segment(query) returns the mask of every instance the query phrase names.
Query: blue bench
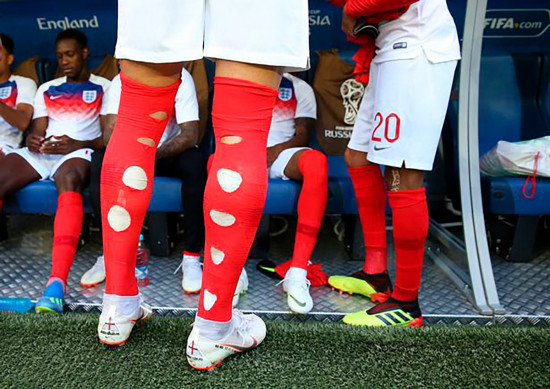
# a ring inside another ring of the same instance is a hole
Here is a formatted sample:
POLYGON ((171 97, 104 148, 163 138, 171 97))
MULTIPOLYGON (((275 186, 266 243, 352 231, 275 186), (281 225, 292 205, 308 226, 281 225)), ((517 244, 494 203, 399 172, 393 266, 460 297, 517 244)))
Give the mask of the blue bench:
MULTIPOLYGON (((479 144, 481 156, 495 146, 500 139, 513 142, 540 137, 549 134, 549 130, 542 117, 537 100, 541 77, 542 63, 542 57, 538 55, 524 55, 519 56, 501 55, 482 59, 480 86, 479 144)), ((550 214, 550 180, 542 178, 537 179, 536 196, 531 200, 522 195, 522 187, 526 177, 488 178, 484 178, 483 191, 486 209, 494 214, 537 215, 550 214)))
MULTIPOLYGON (((544 117, 540 96, 541 87, 547 88, 548 74, 544 75, 543 56, 538 54, 509 54, 505 53, 483 57, 481 62, 479 120, 479 152, 481 156, 494 147, 500 139, 513 142, 545 136, 550 133, 549 123, 544 117)), ((509 256, 510 260, 525 261, 530 260, 534 254, 534 247, 538 223, 541 215, 550 214, 550 180, 545 178, 537 178, 535 199, 528 199, 523 194, 523 185, 526 177, 482 177, 482 192, 485 212, 492 215, 518 215, 518 220, 509 256)), ((452 129, 454 143, 458 136, 458 101, 452 101, 449 107, 448 122, 452 129)), ((488 224, 491 231, 494 220, 489 218, 488 224)), ((458 166, 456 157, 454 167, 458 166)), ((546 66, 546 73, 550 67, 546 66)))

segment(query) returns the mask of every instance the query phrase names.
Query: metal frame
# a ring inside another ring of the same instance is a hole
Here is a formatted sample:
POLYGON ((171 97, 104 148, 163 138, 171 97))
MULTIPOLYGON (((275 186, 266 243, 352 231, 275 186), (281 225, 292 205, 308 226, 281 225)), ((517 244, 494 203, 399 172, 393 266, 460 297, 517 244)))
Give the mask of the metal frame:
POLYGON ((467 6, 463 42, 463 52, 460 73, 459 106, 459 162, 460 188, 464 229, 465 243, 475 305, 483 315, 503 314, 505 311, 500 304, 496 288, 487 241, 481 194, 481 188, 479 168, 478 122, 479 94, 479 82, 484 24, 487 5, 487 0, 469 0, 467 6))

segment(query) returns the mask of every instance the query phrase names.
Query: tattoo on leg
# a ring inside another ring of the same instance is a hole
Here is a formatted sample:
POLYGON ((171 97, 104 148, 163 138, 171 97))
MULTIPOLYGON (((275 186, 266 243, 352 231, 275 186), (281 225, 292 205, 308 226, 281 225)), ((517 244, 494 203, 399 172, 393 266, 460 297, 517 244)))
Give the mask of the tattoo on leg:
POLYGON ((392 170, 392 179, 390 191, 399 191, 400 185, 400 174, 398 170, 392 170))

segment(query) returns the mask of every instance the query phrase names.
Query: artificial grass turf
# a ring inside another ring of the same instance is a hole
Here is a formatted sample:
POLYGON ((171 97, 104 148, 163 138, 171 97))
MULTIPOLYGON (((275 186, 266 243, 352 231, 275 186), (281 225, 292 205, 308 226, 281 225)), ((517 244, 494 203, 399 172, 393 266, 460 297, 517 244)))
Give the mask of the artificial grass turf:
POLYGON ((159 318, 136 329, 128 343, 121 347, 106 347, 98 342, 96 334, 98 316, 91 314, 71 314, 60 316, 14 315, 0 314, 0 387, 96 388, 193 387, 207 388, 252 387, 332 387, 404 388, 419 387, 470 387, 521 388, 550 386, 550 328, 472 327, 444 327, 377 329, 352 327, 331 323, 268 322, 268 337, 257 350, 231 358, 213 372, 199 372, 188 367, 185 357, 185 347, 191 320, 175 318, 159 318))

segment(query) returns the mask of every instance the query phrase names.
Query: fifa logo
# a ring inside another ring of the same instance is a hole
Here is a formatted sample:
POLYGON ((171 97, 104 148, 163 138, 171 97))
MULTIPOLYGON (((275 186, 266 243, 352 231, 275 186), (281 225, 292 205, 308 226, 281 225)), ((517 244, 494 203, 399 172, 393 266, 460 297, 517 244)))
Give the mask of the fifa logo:
POLYGON ((364 93, 365 89, 364 85, 354 79, 349 79, 342 83, 340 88, 340 92, 342 97, 345 111, 344 120, 345 124, 350 125, 354 125, 356 120, 361 100, 364 93))

